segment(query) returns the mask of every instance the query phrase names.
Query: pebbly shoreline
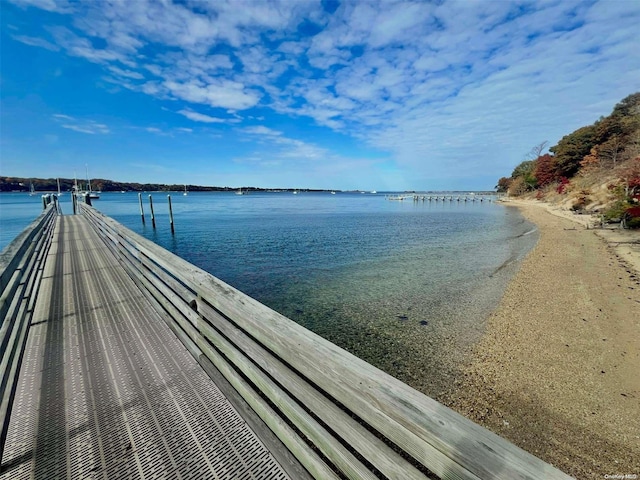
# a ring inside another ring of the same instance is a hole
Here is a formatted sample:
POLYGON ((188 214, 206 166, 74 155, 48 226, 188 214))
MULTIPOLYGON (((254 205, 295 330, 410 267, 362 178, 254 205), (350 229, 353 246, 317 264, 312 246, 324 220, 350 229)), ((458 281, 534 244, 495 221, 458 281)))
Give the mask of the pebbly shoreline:
MULTIPOLYGON (((540 229, 540 241, 526 258, 509 284, 499 305, 488 319, 486 333, 474 348, 471 362, 465 367, 459 383, 440 399, 445 404, 578 479, 603 478, 607 475, 640 474, 640 314, 640 275, 637 269, 638 252, 631 246, 621 251, 610 237, 604 239, 586 226, 547 209, 545 205, 538 202, 509 202, 540 229)), ((631 237, 624 237, 631 244, 640 238, 640 233, 630 233, 631 237)))

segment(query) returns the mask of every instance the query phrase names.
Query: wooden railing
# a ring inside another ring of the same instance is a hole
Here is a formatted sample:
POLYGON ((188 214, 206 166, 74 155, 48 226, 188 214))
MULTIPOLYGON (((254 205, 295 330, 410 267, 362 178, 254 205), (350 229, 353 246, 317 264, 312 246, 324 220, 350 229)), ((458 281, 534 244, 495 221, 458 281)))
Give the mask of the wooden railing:
POLYGON ((57 202, 53 203, 49 202, 40 216, 34 221, 0 253, 0 423, 0 459, 2 458, 16 386, 34 306, 42 276, 44 263, 51 244, 57 213, 57 202))
POLYGON ((166 312, 169 325, 206 370, 212 365, 218 370, 313 477, 319 479, 422 479, 435 476, 450 479, 565 479, 569 477, 555 468, 299 325, 182 259, 138 235, 86 205, 81 205, 81 211, 101 235, 140 287, 166 312))

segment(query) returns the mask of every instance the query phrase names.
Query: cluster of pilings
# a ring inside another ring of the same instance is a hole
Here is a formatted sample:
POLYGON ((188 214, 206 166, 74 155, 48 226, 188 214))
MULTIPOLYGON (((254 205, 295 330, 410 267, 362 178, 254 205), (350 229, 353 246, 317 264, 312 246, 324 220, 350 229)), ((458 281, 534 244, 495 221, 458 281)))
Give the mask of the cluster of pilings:
MULTIPOLYGON (((77 203, 79 199, 87 204, 91 206, 91 200, 89 196, 85 194, 81 195, 72 192, 73 210, 74 214, 77 213, 77 203)), ((171 233, 175 233, 173 213, 172 206, 171 195, 167 195, 169 214, 171 233)), ((152 195, 148 195, 151 219, 153 229, 156 229, 156 219, 155 215, 152 195)), ((138 192, 139 206, 142 224, 146 225, 144 209, 143 205, 142 194, 138 192)), ((46 208, 46 204, 43 195, 43 204, 46 208)))
MULTIPOLYGON (((167 195, 168 202, 169 214, 171 233, 175 233, 173 214, 172 208, 171 195, 167 195)), ((148 195, 149 201, 150 211, 153 230, 156 228, 156 223, 152 195, 148 195)), ((142 198, 142 194, 140 193, 138 194, 139 200, 139 205, 142 224, 145 225, 145 217, 142 198)))
POLYGON ((414 202, 424 201, 435 202, 491 202, 493 198, 480 195, 464 195, 460 196, 448 195, 413 195, 412 198, 414 202))
POLYGON ((46 209, 49 205, 53 203, 57 213, 62 215, 62 210, 60 204, 58 196, 54 194, 49 193, 51 194, 46 194, 42 195, 42 199, 43 209, 46 209))
POLYGON ((473 195, 426 195, 414 194, 412 195, 387 195, 384 197, 388 200, 399 200, 401 201, 411 199, 415 202, 459 202, 493 202, 493 197, 489 196, 471 194, 473 195))

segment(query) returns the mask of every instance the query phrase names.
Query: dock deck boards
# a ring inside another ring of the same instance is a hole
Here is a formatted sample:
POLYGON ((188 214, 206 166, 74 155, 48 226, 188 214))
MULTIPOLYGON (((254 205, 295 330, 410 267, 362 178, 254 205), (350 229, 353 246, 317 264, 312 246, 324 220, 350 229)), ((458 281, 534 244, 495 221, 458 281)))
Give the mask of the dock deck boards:
POLYGON ((80 478, 102 479, 115 478, 154 479, 158 478, 287 479, 287 473, 202 368, 170 330, 159 314, 82 216, 60 216, 57 220, 52 247, 49 251, 28 337, 0 473, 1 480, 80 478))

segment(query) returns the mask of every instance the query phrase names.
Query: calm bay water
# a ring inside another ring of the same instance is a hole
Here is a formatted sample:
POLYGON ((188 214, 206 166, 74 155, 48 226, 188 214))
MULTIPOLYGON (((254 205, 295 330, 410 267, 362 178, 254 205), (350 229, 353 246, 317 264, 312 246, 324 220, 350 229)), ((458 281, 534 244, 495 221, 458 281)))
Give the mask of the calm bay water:
MULTIPOLYGON (((515 209, 490 202, 481 203, 386 201, 383 195, 351 193, 264 193, 241 195, 230 193, 177 193, 172 196, 176 233, 170 234, 166 194, 153 193, 157 230, 150 228, 148 193, 143 196, 147 224, 142 226, 136 193, 105 193, 93 204, 98 210, 312 330, 428 394, 436 397, 450 386, 471 347, 484 331, 484 320, 497 303, 520 260, 537 241, 537 231, 515 209)), ((0 196, 1 249, 42 210, 40 197, 23 194, 4 194, 0 196)), ((60 197, 64 213, 72 213, 69 194, 60 197)))

